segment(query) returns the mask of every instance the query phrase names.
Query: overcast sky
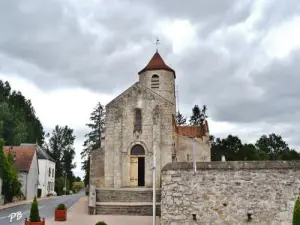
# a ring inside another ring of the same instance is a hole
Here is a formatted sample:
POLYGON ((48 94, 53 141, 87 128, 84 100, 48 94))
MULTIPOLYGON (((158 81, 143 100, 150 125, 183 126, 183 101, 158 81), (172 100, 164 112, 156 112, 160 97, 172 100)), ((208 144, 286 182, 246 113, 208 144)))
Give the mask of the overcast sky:
POLYGON ((179 93, 179 109, 188 117, 194 104, 207 105, 211 135, 224 137, 231 133, 239 136, 244 141, 255 141, 259 136, 273 132, 283 136, 290 146, 300 149, 300 28, 300 0, 279 1, 271 0, 191 0, 187 1, 171 0, 54 0, 50 1, 30 0, 0 0, 0 79, 9 81, 14 89, 20 90, 32 103, 46 131, 51 131, 56 124, 69 126, 75 130, 77 167, 75 173, 81 176, 80 154, 84 134, 88 132, 85 126, 92 110, 99 100, 104 105, 138 80, 137 72, 145 66, 154 53, 156 35, 160 40, 159 51, 167 64, 176 70, 179 93))

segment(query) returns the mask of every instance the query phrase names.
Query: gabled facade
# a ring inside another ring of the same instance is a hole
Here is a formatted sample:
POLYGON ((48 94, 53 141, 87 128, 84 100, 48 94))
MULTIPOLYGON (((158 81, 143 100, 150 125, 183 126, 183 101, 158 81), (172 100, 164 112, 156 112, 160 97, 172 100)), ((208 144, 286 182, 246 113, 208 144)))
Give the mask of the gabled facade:
POLYGON ((45 197, 49 194, 55 194, 54 187, 55 189, 55 162, 53 158, 47 154, 47 152, 38 145, 36 144, 21 144, 21 146, 32 146, 36 148, 37 155, 39 168, 39 183, 38 188, 37 197, 45 197))
POLYGON ((14 162, 13 166, 14 166, 18 173, 19 180, 21 183, 21 190, 26 200, 32 200, 36 195, 37 197, 37 193, 39 174, 39 169, 38 165, 37 152, 35 147, 33 146, 4 146, 4 152, 7 156, 10 152, 14 157, 14 162))

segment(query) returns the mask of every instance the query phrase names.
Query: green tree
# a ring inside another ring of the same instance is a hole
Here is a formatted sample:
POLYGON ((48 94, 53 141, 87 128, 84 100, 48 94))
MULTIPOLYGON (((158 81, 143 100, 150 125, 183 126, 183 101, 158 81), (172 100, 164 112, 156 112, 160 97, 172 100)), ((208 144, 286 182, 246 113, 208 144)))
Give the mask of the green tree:
POLYGON ((300 198, 298 197, 295 203, 293 215, 293 225, 299 225, 300 223, 300 198))
POLYGON ((0 135, 5 141, 7 145, 19 145, 23 142, 30 143, 34 143, 38 142, 38 144, 42 145, 44 141, 44 133, 42 125, 36 115, 33 107, 30 100, 26 99, 21 92, 12 91, 9 83, 0 80, 0 135))
POLYGON ((229 135, 228 136, 228 137, 224 139, 211 137, 211 157, 213 161, 220 161, 222 156, 224 155, 227 161, 231 161, 238 160, 239 153, 242 151, 243 145, 241 141, 237 136, 229 135))
POLYGON ((33 222, 40 222, 41 220, 39 214, 38 203, 36 198, 35 196, 31 206, 30 215, 30 221, 33 222))
POLYGON ((69 178, 71 177, 71 173, 72 169, 76 166, 73 162, 73 160, 75 156, 75 151, 73 145, 74 145, 75 135, 73 134, 74 130, 66 126, 63 127, 56 125, 50 137, 48 146, 50 154, 55 161, 56 163, 56 170, 55 177, 58 178, 64 176, 64 174, 65 170, 69 178))
POLYGON ((13 166, 13 156, 10 154, 7 155, 9 156, 5 156, 3 149, 4 143, 3 139, 0 139, 0 167, 0 175, 2 178, 3 182, 2 191, 3 196, 4 194, 5 203, 10 202, 11 202, 14 196, 19 196, 22 194, 21 189, 21 183, 19 182, 17 172, 13 166))
POLYGON ((207 117, 206 113, 207 109, 206 105, 203 105, 202 109, 200 109, 198 105, 195 105, 192 110, 192 116, 191 116, 189 121, 190 123, 190 125, 194 126, 198 126, 202 125, 207 117))
POLYGON ((176 114, 176 119, 177 125, 185 125, 186 123, 186 119, 187 121, 186 117, 185 117, 178 111, 176 114))
POLYGON ((287 143, 282 139, 282 137, 273 133, 272 133, 267 136, 268 135, 262 135, 256 143, 257 144, 255 144, 259 151, 264 153, 268 155, 268 159, 271 160, 276 160, 281 159, 282 156, 287 159, 288 158, 289 159, 288 155, 289 157, 290 150, 287 143))
POLYGON ((4 163, 6 159, 5 158, 4 152, 3 149, 4 145, 4 141, 1 137, 0 139, 0 178, 3 178, 4 172, 4 163))
POLYGON ((106 113, 105 108, 99 101, 97 104, 90 115, 90 123, 86 124, 86 125, 90 130, 90 132, 85 135, 86 140, 84 142, 83 147, 84 147, 81 153, 82 163, 82 168, 85 172, 84 182, 87 184, 89 180, 89 168, 90 170, 89 157, 91 151, 101 148, 101 134, 104 130, 105 126, 105 117, 106 113))
POLYGON ((76 164, 73 162, 75 155, 74 142, 76 137, 73 133, 73 129, 69 128, 68 126, 64 126, 64 127, 56 125, 49 139, 49 144, 45 144, 47 151, 50 155, 56 162, 56 171, 55 176, 57 183, 55 186, 55 190, 58 194, 62 194, 64 186, 60 183, 62 179, 64 184, 65 176, 68 183, 72 184, 76 178, 73 173, 73 169, 76 168, 76 164))
POLYGON ((85 175, 83 180, 85 185, 89 184, 90 172, 90 157, 88 157, 88 159, 83 161, 82 164, 82 170, 86 171, 85 172, 85 175))

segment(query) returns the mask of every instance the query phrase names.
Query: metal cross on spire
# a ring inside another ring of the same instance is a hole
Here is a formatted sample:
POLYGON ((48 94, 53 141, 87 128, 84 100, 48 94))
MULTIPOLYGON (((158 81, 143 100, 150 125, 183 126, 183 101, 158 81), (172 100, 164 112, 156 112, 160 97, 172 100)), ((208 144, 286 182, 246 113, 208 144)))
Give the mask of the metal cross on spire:
POLYGON ((156 44, 155 42, 156 46, 156 52, 158 52, 158 45, 160 44, 159 41, 158 37, 156 37, 156 44))

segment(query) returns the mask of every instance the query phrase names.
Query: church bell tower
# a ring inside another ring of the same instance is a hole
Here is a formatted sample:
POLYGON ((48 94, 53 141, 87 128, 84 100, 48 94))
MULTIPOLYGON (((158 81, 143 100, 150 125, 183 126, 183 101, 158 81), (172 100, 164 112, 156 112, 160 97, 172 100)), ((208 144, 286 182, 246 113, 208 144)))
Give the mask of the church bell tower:
POLYGON ((158 52, 157 50, 156 52, 151 59, 144 69, 143 69, 138 73, 139 75, 139 82, 143 85, 147 87, 161 96, 173 103, 174 107, 174 115, 175 113, 176 108, 175 85, 175 81, 176 77, 175 72, 173 69, 166 65, 164 61, 158 52))

